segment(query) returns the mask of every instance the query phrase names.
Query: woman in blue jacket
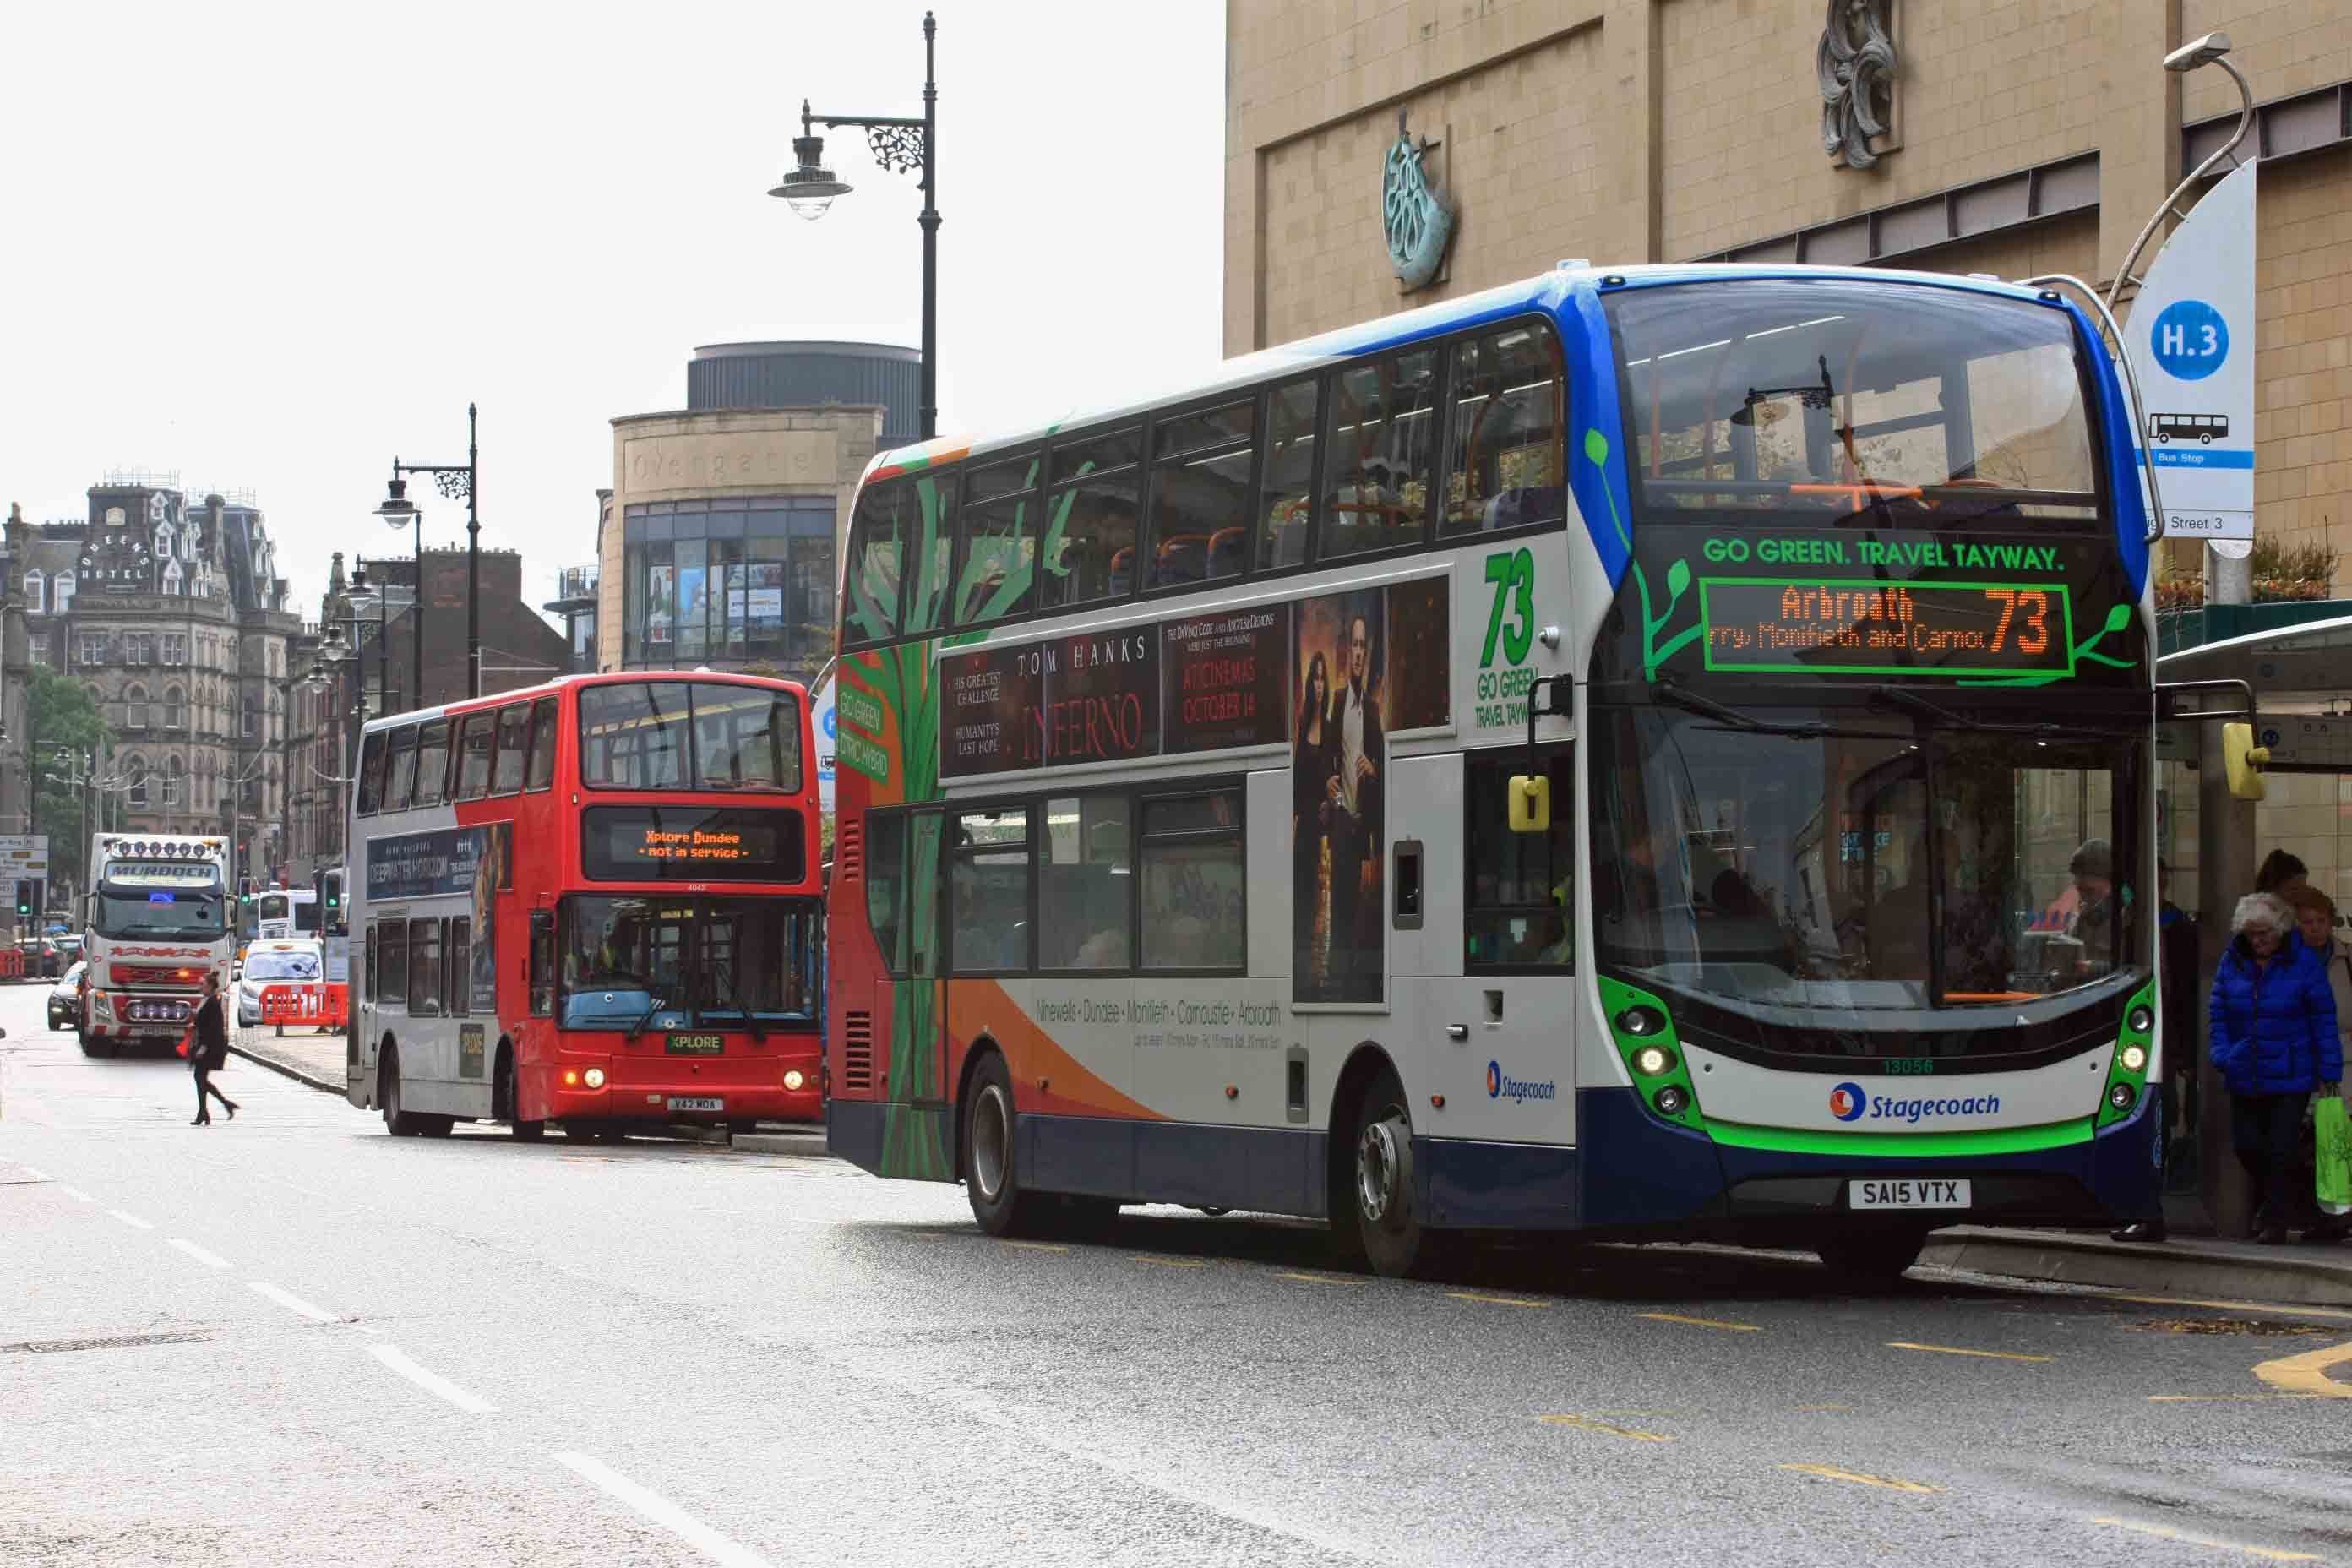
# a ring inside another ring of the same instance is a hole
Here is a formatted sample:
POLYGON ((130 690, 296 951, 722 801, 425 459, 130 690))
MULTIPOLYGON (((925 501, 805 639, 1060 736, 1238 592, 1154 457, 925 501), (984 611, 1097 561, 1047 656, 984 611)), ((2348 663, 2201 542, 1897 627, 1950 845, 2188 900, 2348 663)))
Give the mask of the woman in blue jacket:
POLYGON ((2231 1095, 2232 1146, 2253 1184, 2259 1241, 2272 1245, 2286 1241, 2286 1217, 2294 1207, 2288 1177, 2308 1098, 2316 1087, 2334 1092, 2342 1076, 2342 1058, 2330 985, 2317 954, 2300 940, 2293 912, 2275 896, 2258 892, 2240 900, 2232 917, 2233 940, 2220 959, 2210 1000, 2210 1057, 2231 1095))

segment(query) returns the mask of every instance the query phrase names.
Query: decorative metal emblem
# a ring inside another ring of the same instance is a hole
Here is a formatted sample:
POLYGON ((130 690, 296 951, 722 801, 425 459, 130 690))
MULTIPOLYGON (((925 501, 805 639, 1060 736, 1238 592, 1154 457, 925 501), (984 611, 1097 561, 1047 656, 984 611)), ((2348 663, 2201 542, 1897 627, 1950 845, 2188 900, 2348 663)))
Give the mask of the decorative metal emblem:
POLYGON ((1817 79, 1823 101, 1822 142, 1830 159, 1859 171, 1873 167, 1880 155, 1871 148, 1872 138, 1886 134, 1892 123, 1895 77, 1898 58, 1888 29, 1886 8, 1892 0, 1828 0, 1824 29, 1817 51, 1817 79))
POLYGON ((1386 154, 1383 181, 1384 233, 1391 263, 1402 289, 1409 291, 1424 288, 1436 278, 1454 226, 1454 212, 1431 189, 1424 168, 1424 154, 1441 143, 1415 138, 1407 131, 1404 111, 1399 111, 1399 137, 1386 154))

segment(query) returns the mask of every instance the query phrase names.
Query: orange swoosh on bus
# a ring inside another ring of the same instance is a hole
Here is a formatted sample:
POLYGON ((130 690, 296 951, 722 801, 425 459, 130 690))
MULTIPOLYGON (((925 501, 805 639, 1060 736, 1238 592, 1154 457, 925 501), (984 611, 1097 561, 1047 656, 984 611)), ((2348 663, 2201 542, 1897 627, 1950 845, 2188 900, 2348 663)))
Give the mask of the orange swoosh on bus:
POLYGON ((983 1035, 994 1040, 1004 1052, 1015 1080, 1017 1101, 1024 1110, 1160 1121, 1168 1119, 1111 1087, 1031 1020, 999 983, 988 980, 951 980, 947 984, 949 1025, 951 1036, 964 1047, 983 1035))

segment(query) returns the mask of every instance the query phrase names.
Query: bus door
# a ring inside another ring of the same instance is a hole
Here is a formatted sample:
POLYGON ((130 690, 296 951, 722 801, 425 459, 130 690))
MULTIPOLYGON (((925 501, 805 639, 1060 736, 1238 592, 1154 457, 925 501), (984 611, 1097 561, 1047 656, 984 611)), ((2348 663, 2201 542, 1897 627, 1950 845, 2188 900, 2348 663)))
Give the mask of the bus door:
MULTIPOLYGON (((1438 1068, 1428 1088, 1447 1099, 1447 1136, 1568 1146, 1576 1142, 1577 1036, 1583 1024, 1576 977, 1580 894, 1575 869, 1578 816, 1573 745, 1558 743, 1530 751, 1516 746, 1394 763, 1398 797, 1445 805, 1412 815, 1408 829, 1419 834, 1422 942, 1432 1005, 1425 1026, 1438 1068), (1516 775, 1542 779, 1549 790, 1547 822, 1536 832, 1513 829, 1509 783, 1516 775)), ((1414 839, 1399 837, 1391 854, 1391 922, 1396 945, 1407 935, 1414 839)))

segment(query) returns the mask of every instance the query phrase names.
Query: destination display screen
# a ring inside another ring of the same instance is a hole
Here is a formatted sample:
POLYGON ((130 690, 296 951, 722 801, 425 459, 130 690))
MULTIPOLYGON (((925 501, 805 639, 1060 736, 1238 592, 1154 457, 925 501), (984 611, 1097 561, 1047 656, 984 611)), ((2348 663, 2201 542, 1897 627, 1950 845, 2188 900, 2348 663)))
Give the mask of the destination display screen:
POLYGON ((665 807, 634 806, 592 807, 584 814, 583 871, 591 879, 631 881, 672 880, 701 882, 796 882, 804 876, 801 813, 789 807, 665 807))
POLYGON ((2073 673, 2074 660, 2070 590, 2057 583, 1941 582, 1701 577, 1698 584, 1705 668, 1712 671, 1992 676, 2073 673))

